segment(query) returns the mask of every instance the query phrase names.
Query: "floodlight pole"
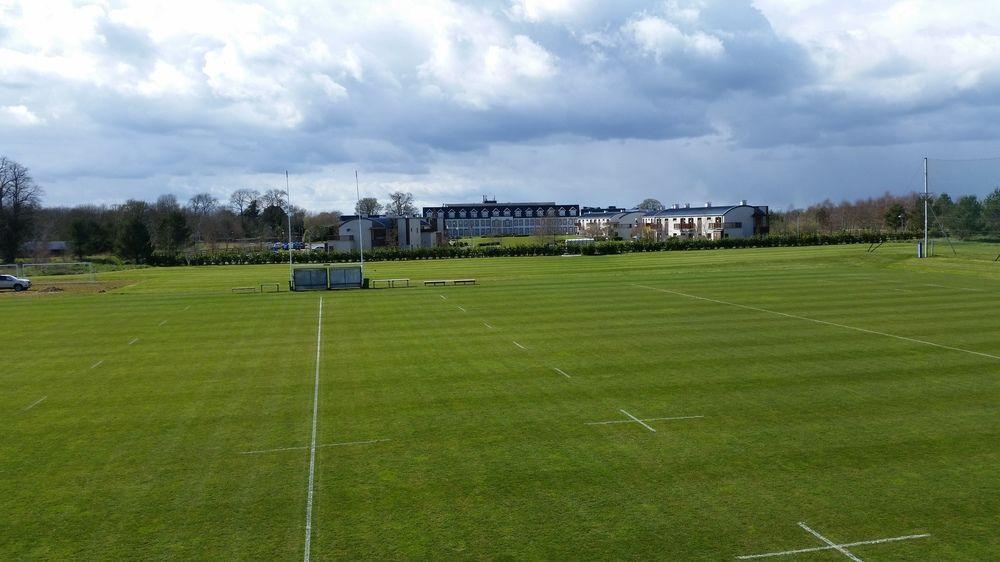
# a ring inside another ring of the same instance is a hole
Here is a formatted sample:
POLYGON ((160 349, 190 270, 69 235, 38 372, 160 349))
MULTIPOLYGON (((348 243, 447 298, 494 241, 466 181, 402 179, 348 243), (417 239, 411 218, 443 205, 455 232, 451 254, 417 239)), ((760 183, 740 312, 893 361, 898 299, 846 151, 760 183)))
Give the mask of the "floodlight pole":
POLYGON ((922 256, 920 256, 925 258, 929 256, 928 239, 929 241, 928 227, 929 187, 928 164, 928 159, 926 156, 923 163, 924 171, 924 240, 922 256))
POLYGON ((292 209, 290 200, 289 181, 289 175, 287 170, 285 171, 286 181, 286 204, 288 208, 287 212, 288 226, 288 243, 289 265, 289 276, 290 285, 294 280, 293 272, 292 249, 292 218, 291 220, 292 209))

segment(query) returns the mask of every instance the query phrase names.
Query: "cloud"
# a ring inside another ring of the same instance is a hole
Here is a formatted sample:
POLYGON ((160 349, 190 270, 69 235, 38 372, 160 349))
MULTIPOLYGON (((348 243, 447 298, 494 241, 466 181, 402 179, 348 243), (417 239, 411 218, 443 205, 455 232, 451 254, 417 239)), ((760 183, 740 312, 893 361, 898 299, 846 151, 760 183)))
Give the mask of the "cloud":
POLYGON ((826 156, 857 159, 861 148, 898 162, 908 147, 991 146, 996 136, 989 125, 1000 112, 1000 6, 982 1, 881 0, 859 4, 832 1, 722 0, 484 0, 477 4, 452 0, 381 0, 373 2, 304 2, 212 0, 112 0, 90 3, 19 1, 0 3, 0 122, 19 131, 5 140, 5 151, 31 166, 54 202, 121 199, 175 189, 182 198, 191 191, 270 182, 287 168, 309 185, 303 204, 340 205, 352 191, 330 178, 352 178, 354 168, 363 171, 372 190, 401 185, 428 199, 474 197, 483 190, 606 203, 613 193, 657 195, 657 189, 684 189, 716 200, 752 198, 733 178, 774 194, 804 189, 792 172, 827 167, 826 156), (741 167, 728 178, 719 171, 726 165, 741 167), (766 153, 771 170, 753 159, 766 153))

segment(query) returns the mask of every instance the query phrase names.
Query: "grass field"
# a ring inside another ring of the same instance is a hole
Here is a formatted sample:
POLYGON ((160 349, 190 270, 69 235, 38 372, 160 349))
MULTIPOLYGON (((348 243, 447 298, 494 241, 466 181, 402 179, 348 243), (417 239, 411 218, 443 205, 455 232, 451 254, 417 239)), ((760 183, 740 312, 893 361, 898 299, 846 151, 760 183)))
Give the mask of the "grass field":
POLYGON ((741 556, 808 549, 772 559, 800 560, 984 560, 1000 558, 1000 268, 989 245, 966 245, 959 256, 914 260, 908 243, 865 253, 867 246, 653 253, 633 255, 371 263, 369 276, 421 279, 476 277, 479 286, 288 294, 231 294, 231 287, 286 281, 287 271, 279 266, 148 269, 100 274, 108 292, 0 294, 6 365, 0 387, 0 559, 303 559, 310 513, 310 558, 734 560, 741 556))

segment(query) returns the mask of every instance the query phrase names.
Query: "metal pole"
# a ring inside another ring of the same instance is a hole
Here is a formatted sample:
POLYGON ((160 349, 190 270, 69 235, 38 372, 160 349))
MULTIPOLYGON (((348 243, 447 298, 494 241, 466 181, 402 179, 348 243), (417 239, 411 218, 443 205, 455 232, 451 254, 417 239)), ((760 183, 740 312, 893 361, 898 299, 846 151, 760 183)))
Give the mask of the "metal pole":
POLYGON ((357 169, 355 170, 356 182, 356 194, 358 205, 358 234, 360 258, 360 262, 362 273, 362 279, 364 274, 363 269, 364 264, 363 249, 363 239, 361 235, 363 224, 361 220, 360 197, 359 182, 357 169))
POLYGON ((286 178, 286 199, 288 226, 288 244, 290 285, 293 281, 292 242, 292 219, 291 221, 292 209, 290 200, 289 181, 289 177, 287 169, 285 172, 286 178))
POLYGON ((928 257, 929 253, 928 240, 929 240, 928 227, 929 186, 928 169, 928 160, 926 156, 923 161, 924 166, 924 234, 923 255, 920 257, 928 257))

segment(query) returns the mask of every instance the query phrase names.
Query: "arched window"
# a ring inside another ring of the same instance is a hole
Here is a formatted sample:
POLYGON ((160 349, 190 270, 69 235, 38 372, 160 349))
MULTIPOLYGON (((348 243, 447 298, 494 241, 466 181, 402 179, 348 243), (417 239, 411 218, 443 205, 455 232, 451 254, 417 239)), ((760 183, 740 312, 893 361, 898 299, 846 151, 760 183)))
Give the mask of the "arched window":
POLYGON ((460 217, 462 218, 466 218, 467 214, 466 210, 464 209, 462 209, 459 214, 460 217))
POLYGON ((455 218, 455 211, 453 210, 449 210, 448 213, 448 218, 455 218))
POLYGON ((558 212, 559 216, 565 216, 566 212, 564 208, 559 208, 558 212))
POLYGON ((572 216, 576 216, 577 215, 577 211, 575 208, 571 208, 568 213, 572 216))
POLYGON ((494 217, 498 217, 500 216, 500 212, 499 209, 494 208, 492 212, 492 214, 494 217))
POLYGON ((522 211, 520 208, 516 208, 515 211, 515 216, 519 218, 522 217, 522 211))
POLYGON ((511 216, 511 212, 509 208, 508 208, 503 211, 503 215, 506 217, 510 217, 511 216))

